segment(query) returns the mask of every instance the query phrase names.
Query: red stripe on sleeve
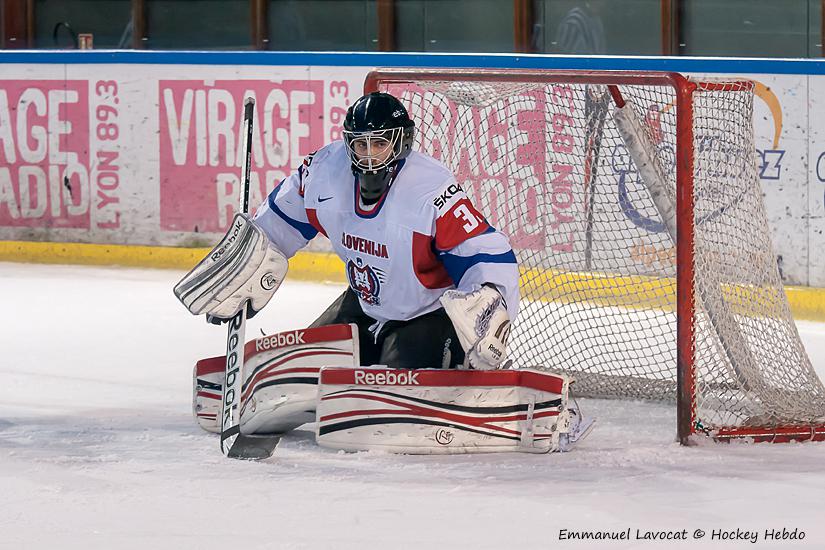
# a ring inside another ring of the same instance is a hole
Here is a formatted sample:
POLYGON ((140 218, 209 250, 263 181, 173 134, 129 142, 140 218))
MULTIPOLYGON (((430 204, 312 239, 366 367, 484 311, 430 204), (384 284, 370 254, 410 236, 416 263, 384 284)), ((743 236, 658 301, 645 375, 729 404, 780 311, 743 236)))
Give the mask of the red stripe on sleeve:
POLYGON ((299 179, 298 192, 299 196, 303 198, 305 195, 305 188, 303 174, 303 165, 298 167, 298 173, 299 179))
POLYGON ((470 201, 465 197, 457 201, 450 209, 439 216, 436 220, 435 244, 437 249, 443 251, 449 250, 470 238, 484 233, 489 230, 489 225, 483 215, 477 211, 470 201))
POLYGON ((420 283, 425 287, 431 289, 446 288, 454 284, 442 262, 438 260, 433 251, 432 246, 433 238, 417 232, 413 232, 412 251, 414 272, 420 283))
POLYGON ((325 230, 321 225, 318 219, 316 209, 311 209, 307 208, 306 212, 308 220, 314 228, 325 236, 329 237, 328 236, 325 230))

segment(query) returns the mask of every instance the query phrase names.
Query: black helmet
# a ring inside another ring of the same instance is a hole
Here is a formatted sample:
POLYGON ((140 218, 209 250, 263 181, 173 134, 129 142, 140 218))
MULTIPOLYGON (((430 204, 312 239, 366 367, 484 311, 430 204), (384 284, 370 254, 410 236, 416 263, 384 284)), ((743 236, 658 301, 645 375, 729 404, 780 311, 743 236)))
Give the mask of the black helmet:
POLYGON ((358 99, 348 110, 343 126, 343 136, 353 173, 358 179, 362 198, 366 200, 375 200, 383 194, 390 182, 400 160, 408 156, 412 148, 414 136, 414 124, 403 105, 392 95, 380 92, 373 92, 358 99))

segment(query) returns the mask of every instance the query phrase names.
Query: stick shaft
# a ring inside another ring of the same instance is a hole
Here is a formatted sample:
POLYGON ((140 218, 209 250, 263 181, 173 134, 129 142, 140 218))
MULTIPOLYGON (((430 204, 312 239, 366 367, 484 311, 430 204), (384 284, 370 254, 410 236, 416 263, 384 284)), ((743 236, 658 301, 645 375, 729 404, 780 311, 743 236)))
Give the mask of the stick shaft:
MULTIPOLYGON (((227 332, 227 344, 225 374, 223 389, 221 428, 221 448, 224 455, 229 455, 233 445, 240 434, 240 399, 244 358, 245 325, 246 319, 246 304, 243 304, 240 310, 229 322, 227 332)), ((254 99, 250 97, 244 101, 244 150, 239 193, 239 212, 248 214, 249 206, 251 155, 253 128, 254 99)))

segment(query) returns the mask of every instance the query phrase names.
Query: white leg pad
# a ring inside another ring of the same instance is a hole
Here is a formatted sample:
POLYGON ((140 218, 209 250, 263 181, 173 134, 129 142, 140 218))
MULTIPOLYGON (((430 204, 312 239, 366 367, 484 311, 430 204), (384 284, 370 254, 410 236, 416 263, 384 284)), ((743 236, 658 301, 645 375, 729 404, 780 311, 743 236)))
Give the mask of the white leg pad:
MULTIPOLYGON (((242 387, 240 425, 241 434, 256 434, 284 433, 305 423, 314 421, 319 373, 323 366, 352 366, 358 363, 359 352, 357 326, 348 324, 343 324, 284 332, 267 336, 248 342, 245 347, 244 382, 242 387)), ((195 370, 194 412, 199 424, 208 431, 219 432, 217 416, 221 399, 224 376, 224 356, 199 361, 195 370)))
POLYGON ((223 385, 225 378, 225 364, 227 359, 223 356, 200 360, 195 364, 193 379, 193 413, 200 427, 207 431, 214 433, 220 433, 220 422, 218 415, 221 409, 220 404, 222 399, 223 385))
POLYGON ((376 449, 407 454, 447 454, 514 451, 544 453, 559 450, 559 435, 568 431, 570 419, 567 404, 569 377, 531 369, 490 371, 462 371, 435 369, 406 370, 377 367, 323 368, 320 379, 316 439, 320 446, 353 451, 376 449))

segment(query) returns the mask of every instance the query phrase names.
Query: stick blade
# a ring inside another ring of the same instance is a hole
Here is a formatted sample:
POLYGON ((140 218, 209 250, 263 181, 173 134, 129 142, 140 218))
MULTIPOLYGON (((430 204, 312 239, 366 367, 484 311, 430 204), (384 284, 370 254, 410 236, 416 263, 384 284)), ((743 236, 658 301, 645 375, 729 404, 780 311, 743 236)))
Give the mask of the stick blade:
POLYGON ((226 454, 227 457, 245 460, 262 460, 271 457, 281 439, 281 435, 247 435, 239 434, 234 441, 226 454))

